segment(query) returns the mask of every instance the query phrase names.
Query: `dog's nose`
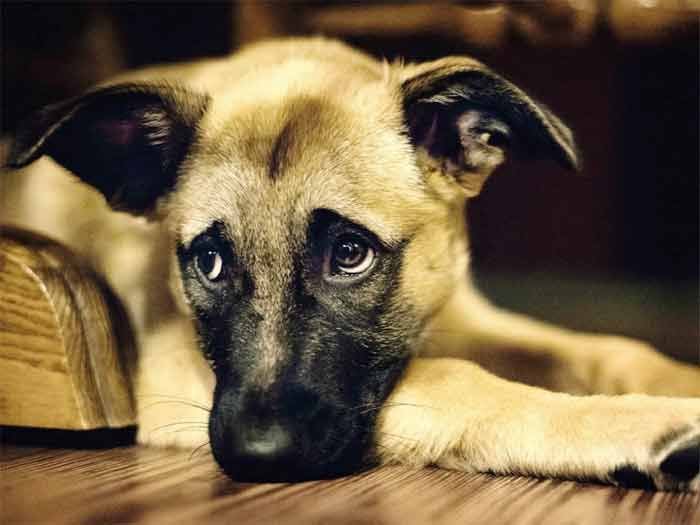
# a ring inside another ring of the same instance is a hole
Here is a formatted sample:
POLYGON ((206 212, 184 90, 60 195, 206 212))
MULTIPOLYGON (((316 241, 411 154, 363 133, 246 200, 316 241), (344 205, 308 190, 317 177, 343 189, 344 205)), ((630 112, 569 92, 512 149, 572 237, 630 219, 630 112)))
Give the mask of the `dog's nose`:
POLYGON ((213 447, 214 454, 217 460, 227 474, 238 481, 255 482, 267 482, 292 481, 300 468, 296 463, 298 455, 290 430, 277 423, 267 425, 253 424, 243 424, 238 428, 227 433, 224 447, 213 447))
POLYGON ((250 426, 242 430, 234 441, 233 456, 252 464, 262 466, 266 464, 279 462, 290 456, 293 451, 293 444, 290 432, 277 423, 264 427, 250 426))
POLYGON ((223 390, 215 399, 210 418, 209 427, 212 452, 217 462, 228 475, 237 481, 266 482, 298 481, 333 476, 348 464, 357 460, 353 444, 358 432, 353 420, 347 418, 340 407, 322 398, 311 389, 298 384, 286 384, 273 394, 254 391, 223 390))

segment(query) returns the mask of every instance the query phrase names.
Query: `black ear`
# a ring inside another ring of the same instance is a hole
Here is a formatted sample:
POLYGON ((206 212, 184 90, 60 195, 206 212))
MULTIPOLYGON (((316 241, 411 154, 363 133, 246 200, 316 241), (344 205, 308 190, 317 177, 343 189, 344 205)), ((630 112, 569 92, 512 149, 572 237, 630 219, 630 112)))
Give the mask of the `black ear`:
POLYGON ((176 86, 128 84, 101 88, 83 96, 44 108, 20 126, 9 155, 8 166, 17 168, 27 165, 44 154, 50 156, 85 182, 97 188, 114 208, 137 214, 147 213, 154 207, 157 199, 173 189, 179 167, 193 140, 197 124, 206 110, 208 97, 176 86))
POLYGON ((461 57, 449 57, 434 62, 405 66, 402 74, 401 95, 411 140, 420 153, 419 160, 428 164, 427 169, 441 171, 455 178, 469 197, 478 194, 488 175, 505 160, 507 154, 516 149, 529 157, 554 159, 570 170, 578 170, 579 161, 571 131, 544 106, 535 102, 516 86, 492 72, 476 61, 461 57))

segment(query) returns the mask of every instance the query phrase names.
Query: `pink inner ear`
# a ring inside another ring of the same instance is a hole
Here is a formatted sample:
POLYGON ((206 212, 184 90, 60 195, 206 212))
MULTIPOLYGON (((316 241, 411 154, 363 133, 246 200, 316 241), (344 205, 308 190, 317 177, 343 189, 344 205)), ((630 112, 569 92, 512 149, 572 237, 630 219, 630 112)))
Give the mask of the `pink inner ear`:
POLYGON ((106 141, 114 145, 126 146, 134 142, 139 132, 139 125, 133 121, 125 120, 105 120, 97 122, 96 127, 98 133, 103 136, 106 141))

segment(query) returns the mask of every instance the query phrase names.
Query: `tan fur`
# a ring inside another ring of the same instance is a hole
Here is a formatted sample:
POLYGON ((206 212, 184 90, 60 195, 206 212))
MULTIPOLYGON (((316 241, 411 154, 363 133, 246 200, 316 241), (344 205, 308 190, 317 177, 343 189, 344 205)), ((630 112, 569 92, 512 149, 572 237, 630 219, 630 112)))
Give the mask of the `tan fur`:
MULTIPOLYGON (((698 400, 658 397, 635 394, 620 396, 575 396, 553 392, 503 380, 467 361, 452 359, 423 359, 413 361, 402 382, 387 402, 378 432, 378 439, 385 461, 407 463, 419 466, 433 464, 459 470, 585 479, 610 480, 610 472, 620 465, 631 464, 649 468, 667 449, 663 447, 654 454, 649 454, 664 433, 663 428, 681 428, 685 430, 674 442, 698 435, 698 400)), ((657 486, 666 487, 660 477, 657 486)), ((698 490, 697 481, 689 489, 698 490)))
MULTIPOLYGON (((87 255, 106 275, 136 320, 141 349, 137 387, 140 415, 139 442, 193 446, 206 441, 207 411, 174 402, 181 399, 208 407, 214 378, 196 348, 187 305, 171 258, 175 240, 188 242, 213 220, 221 219, 241 243, 246 263, 259 268, 261 296, 271 303, 279 299, 278 277, 290 271, 288 228, 304 228, 309 212, 319 207, 329 208, 369 228, 388 244, 408 239, 399 297, 426 326, 415 350, 423 355, 472 359, 510 379, 524 379, 540 388, 507 381, 461 359, 415 358, 382 412, 376 440, 383 461, 483 471, 607 479, 609 470, 625 462, 644 466, 653 460, 648 450, 668 431, 681 427, 700 432, 700 399, 654 398, 642 395, 576 397, 552 392, 700 396, 700 369, 670 361, 637 341, 576 333, 496 309, 477 293, 467 274, 469 240, 464 219, 465 197, 477 194, 492 168, 475 177, 446 177, 443 165, 395 133, 404 126, 397 90, 401 82, 431 70, 431 65, 385 65, 339 43, 318 39, 263 43, 230 57, 184 65, 151 68, 119 77, 112 82, 144 80, 175 81, 211 95, 213 104, 199 126, 201 133, 171 199, 160 201, 156 224, 109 211, 93 191, 72 181, 47 159, 0 180, 8 188, 22 184, 26 203, 5 211, 2 218, 55 236, 87 255), (283 134, 289 134, 279 154, 279 178, 270 176, 270 158, 283 134), (507 364, 514 348, 531 371, 514 370, 507 364), (74 209, 86 210, 86 220, 76 224, 74 209), (169 280, 172 296, 163 293, 169 280)), ((272 376, 276 363, 274 329, 269 330, 260 382, 272 376)), ((551 125, 553 135, 569 132, 551 125)), ((484 67, 474 60, 469 67, 484 67)))

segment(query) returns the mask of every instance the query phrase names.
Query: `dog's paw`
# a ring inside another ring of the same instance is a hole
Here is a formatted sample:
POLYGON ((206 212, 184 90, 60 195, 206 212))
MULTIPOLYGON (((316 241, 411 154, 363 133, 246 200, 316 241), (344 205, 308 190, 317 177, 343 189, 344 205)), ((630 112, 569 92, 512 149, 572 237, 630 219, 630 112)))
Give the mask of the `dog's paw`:
POLYGON ((700 492, 700 419, 697 425, 684 427, 668 432, 656 441, 651 450, 649 464, 642 466, 636 466, 632 464, 620 465, 611 474, 611 479, 616 485, 628 488, 638 488, 648 490, 681 491, 700 492))

